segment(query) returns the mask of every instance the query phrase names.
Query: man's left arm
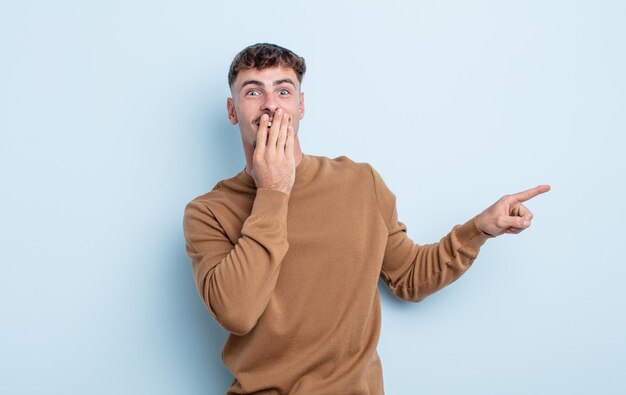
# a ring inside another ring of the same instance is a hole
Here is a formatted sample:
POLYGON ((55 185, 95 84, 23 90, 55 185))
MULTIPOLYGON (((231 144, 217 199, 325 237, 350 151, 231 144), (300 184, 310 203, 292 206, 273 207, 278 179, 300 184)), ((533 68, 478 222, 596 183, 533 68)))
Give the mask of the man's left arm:
POLYGON ((372 172, 379 209, 388 229, 388 238, 381 270, 381 276, 395 296, 408 301, 418 302, 453 282, 467 271, 477 256, 480 249, 487 239, 506 233, 518 233, 529 227, 533 214, 520 203, 549 190, 549 186, 541 186, 513 195, 504 196, 483 212, 461 225, 457 225, 437 243, 422 245, 416 244, 408 237, 406 225, 398 220, 395 195, 391 192, 377 172, 372 168, 372 172))

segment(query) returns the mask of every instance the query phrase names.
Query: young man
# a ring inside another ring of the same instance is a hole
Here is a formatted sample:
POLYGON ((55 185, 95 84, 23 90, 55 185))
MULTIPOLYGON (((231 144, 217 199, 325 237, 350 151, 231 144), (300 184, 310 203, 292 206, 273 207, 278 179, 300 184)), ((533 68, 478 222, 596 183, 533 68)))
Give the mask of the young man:
POLYGON ((373 167, 366 163, 356 163, 344 156, 333 159, 303 154, 298 139, 298 125, 304 114, 304 95, 301 91, 301 82, 306 69, 304 59, 284 48, 270 44, 257 44, 246 48, 235 57, 230 68, 229 81, 232 97, 226 101, 231 124, 239 126, 247 165, 236 176, 221 181, 209 192, 194 199, 186 206, 184 218, 186 245, 199 293, 212 316, 230 333, 222 354, 223 361, 236 378, 226 394, 384 394, 382 367, 376 349, 380 333, 381 313, 377 282, 382 277, 392 293, 401 299, 416 302, 456 280, 468 269, 486 240, 504 233, 518 233, 529 227, 533 214, 521 203, 548 190, 550 186, 541 186, 503 198, 477 216, 454 228, 436 244, 417 245, 406 235, 406 226, 398 220, 394 195, 373 167))

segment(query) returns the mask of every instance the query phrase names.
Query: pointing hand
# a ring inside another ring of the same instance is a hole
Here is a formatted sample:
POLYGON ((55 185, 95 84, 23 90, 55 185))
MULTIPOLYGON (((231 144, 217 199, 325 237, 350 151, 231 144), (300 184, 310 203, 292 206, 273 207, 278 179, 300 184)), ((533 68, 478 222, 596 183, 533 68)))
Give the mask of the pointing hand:
POLYGON ((522 203, 550 190, 550 185, 541 185, 525 191, 510 195, 505 195, 476 217, 476 226, 485 233, 494 236, 498 236, 507 233, 517 234, 529 227, 533 216, 531 212, 522 203))

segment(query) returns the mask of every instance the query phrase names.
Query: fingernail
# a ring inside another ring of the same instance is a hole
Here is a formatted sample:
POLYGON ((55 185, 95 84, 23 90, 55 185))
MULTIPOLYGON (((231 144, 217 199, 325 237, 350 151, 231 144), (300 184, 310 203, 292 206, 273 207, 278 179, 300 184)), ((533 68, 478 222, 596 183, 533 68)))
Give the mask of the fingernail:
POLYGON ((263 114, 262 117, 263 121, 264 120, 270 119, 269 118, 268 114, 263 114))
POLYGON ((524 226, 526 226, 526 227, 530 225, 530 222, 527 220, 524 221, 524 226))

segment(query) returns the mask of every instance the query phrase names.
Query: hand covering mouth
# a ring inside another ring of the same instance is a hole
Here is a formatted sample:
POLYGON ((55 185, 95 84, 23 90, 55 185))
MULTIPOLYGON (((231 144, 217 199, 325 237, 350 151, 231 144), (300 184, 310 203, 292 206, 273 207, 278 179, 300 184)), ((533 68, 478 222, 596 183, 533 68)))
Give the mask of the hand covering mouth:
MULTIPOLYGON (((254 123, 258 128, 260 125, 260 116, 258 119, 254 121, 254 123)), ((272 125, 273 117, 270 117, 268 123, 268 125, 266 126, 271 127, 272 125)))

